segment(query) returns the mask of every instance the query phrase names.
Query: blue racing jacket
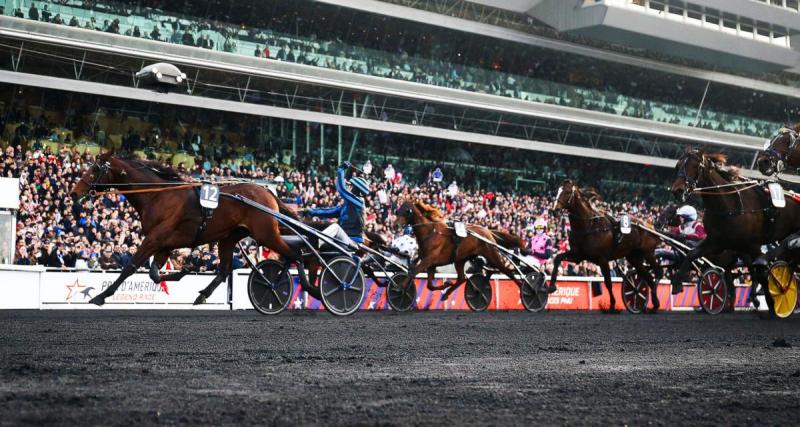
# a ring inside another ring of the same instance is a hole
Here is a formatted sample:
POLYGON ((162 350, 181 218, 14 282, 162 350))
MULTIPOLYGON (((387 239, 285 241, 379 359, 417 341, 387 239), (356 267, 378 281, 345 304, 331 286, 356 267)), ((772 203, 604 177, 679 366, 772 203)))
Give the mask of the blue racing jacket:
POLYGON ((323 218, 337 218, 339 225, 352 240, 357 243, 363 243, 363 231, 365 223, 364 218, 365 205, 364 200, 346 189, 345 184, 345 170, 340 167, 337 171, 336 186, 338 193, 343 198, 343 203, 337 206, 329 208, 320 208, 308 210, 307 215, 323 218))

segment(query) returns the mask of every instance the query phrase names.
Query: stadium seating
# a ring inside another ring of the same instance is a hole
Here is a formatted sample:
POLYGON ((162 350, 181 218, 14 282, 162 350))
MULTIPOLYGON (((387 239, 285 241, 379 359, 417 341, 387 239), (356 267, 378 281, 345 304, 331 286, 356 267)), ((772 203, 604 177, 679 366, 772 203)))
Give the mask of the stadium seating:
MULTIPOLYGON (((119 29, 111 31, 131 35, 138 28, 141 37, 150 38, 153 28, 159 28, 159 41, 183 43, 183 34, 187 31, 195 42, 205 37, 212 41, 214 49, 249 56, 268 47, 270 59, 293 60, 299 63, 459 89, 585 109, 719 131, 767 137, 783 124, 739 115, 715 112, 705 109, 699 112, 696 107, 653 102, 643 98, 629 97, 607 90, 591 89, 467 66, 449 64, 408 56, 403 64, 396 64, 396 55, 380 51, 274 32, 268 29, 248 29, 232 24, 210 21, 200 18, 165 14, 153 9, 131 10, 126 6, 109 1, 96 2, 93 9, 84 8, 84 2, 67 0, 59 2, 37 2, 40 10, 46 4, 54 17, 57 13, 66 26, 74 16, 82 28, 88 27, 104 32, 117 20, 119 29), (173 31, 172 22, 179 22, 181 27, 173 31)), ((17 1, 1 0, 7 15, 13 15, 17 1)), ((102 126, 110 132, 117 133, 112 127, 102 126)))

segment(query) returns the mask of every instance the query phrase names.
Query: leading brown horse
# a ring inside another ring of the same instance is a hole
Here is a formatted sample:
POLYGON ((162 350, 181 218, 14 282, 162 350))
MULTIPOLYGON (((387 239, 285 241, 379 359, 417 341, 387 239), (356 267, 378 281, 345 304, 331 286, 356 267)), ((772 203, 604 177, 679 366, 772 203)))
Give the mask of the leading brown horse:
MULTIPOLYGON (((192 247, 207 243, 219 242, 219 255, 220 261, 217 274, 209 285, 201 291, 195 303, 203 303, 231 272, 233 250, 238 241, 251 235, 259 244, 277 252, 283 257, 292 259, 298 256, 280 237, 279 224, 274 217, 227 197, 220 197, 218 206, 203 230, 203 213, 199 201, 198 187, 193 187, 170 168, 151 162, 113 157, 110 152, 99 155, 95 163, 90 165, 70 193, 74 199, 96 192, 117 188, 119 192, 127 193, 126 198, 137 211, 141 220, 144 239, 130 263, 124 268, 115 282, 89 302, 102 306, 106 299, 115 293, 119 286, 153 255, 153 261, 149 269, 150 278, 157 283, 166 280, 180 280, 186 273, 180 272, 160 276, 159 271, 173 249, 192 247)), ((294 214, 267 189, 259 185, 247 183, 220 186, 221 193, 241 195, 266 207, 297 218, 294 214)))
POLYGON ((653 270, 658 264, 653 253, 660 242, 654 235, 633 224, 629 234, 620 234, 611 218, 607 215, 596 210, 590 201, 599 197, 595 191, 582 191, 575 182, 566 179, 560 187, 554 206, 555 211, 568 210, 571 228, 569 235, 569 250, 557 255, 554 261, 554 266, 548 291, 555 292, 558 267, 565 260, 576 262, 587 260, 599 266, 602 272, 605 285, 610 297, 610 312, 616 312, 616 301, 613 293, 609 262, 616 259, 625 258, 634 266, 638 274, 646 280, 650 289, 654 311, 661 307, 657 295, 656 283, 644 264, 645 260, 653 270))
MULTIPOLYGON (((701 195, 705 208, 704 223, 708 237, 686 255, 679 271, 672 278, 674 287, 680 283, 694 260, 700 257, 717 255, 726 250, 734 251, 740 255, 753 276, 763 288, 767 290, 766 259, 762 255, 761 246, 782 240, 800 228, 800 203, 786 196, 786 206, 782 208, 772 207, 768 190, 760 183, 743 179, 736 168, 728 167, 726 156, 719 154, 706 154, 703 149, 687 151, 676 164, 677 177, 672 185, 672 194, 683 201, 690 194, 701 195)), ((764 292, 769 309, 773 312, 773 301, 769 292, 764 292)), ((757 307, 755 287, 750 294, 751 302, 757 307)))
MULTIPOLYGON (((409 280, 413 279, 418 272, 426 271, 428 276, 427 288, 431 290, 446 290, 441 298, 445 298, 466 281, 464 267, 467 262, 481 256, 485 258, 490 266, 495 268, 513 280, 522 288, 523 282, 515 276, 515 272, 506 259, 492 246, 472 236, 458 238, 453 228, 447 225, 442 214, 439 210, 419 201, 404 201, 396 211, 397 222, 400 226, 411 225, 418 244, 418 260, 408 273, 409 280), (438 286, 434 285, 434 278, 436 267, 451 264, 455 264, 457 278, 454 283, 448 282, 438 286)), ((495 231, 476 225, 467 225, 467 230, 509 249, 524 248, 524 243, 521 238, 505 232, 495 231)))

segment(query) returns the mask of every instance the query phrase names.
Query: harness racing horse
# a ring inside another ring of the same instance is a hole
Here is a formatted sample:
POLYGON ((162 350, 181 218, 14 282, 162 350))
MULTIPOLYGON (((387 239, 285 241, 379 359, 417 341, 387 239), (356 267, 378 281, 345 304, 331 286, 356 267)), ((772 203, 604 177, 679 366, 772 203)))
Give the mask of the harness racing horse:
POLYGON ((800 143, 800 124, 797 124, 793 129, 783 128, 778 131, 778 134, 769 141, 764 150, 759 153, 756 162, 758 168, 761 173, 768 176, 781 173, 787 169, 792 168, 800 168, 800 150, 798 150, 798 143, 800 143))
MULTIPOLYGON (((278 221, 273 217, 228 197, 220 197, 218 206, 210 218, 206 218, 199 201, 198 184, 187 182, 171 169, 153 162, 114 157, 110 152, 99 155, 95 163, 88 167, 69 195, 76 199, 104 190, 117 189, 116 193, 122 193, 136 210, 140 217, 144 239, 130 263, 124 267, 118 278, 105 290, 89 302, 102 306, 107 298, 113 295, 121 284, 152 256, 154 257, 149 272, 150 278, 155 282, 180 280, 188 272, 184 271, 162 275, 158 273, 172 250, 209 243, 219 242, 219 267, 216 275, 210 284, 200 292, 195 304, 204 303, 217 287, 230 274, 234 247, 244 237, 251 236, 261 245, 269 248, 287 258, 293 259, 298 255, 281 239, 278 221)), ((256 184, 238 183, 219 187, 221 193, 240 195, 281 213, 297 218, 295 214, 267 189, 256 184)))
POLYGON ((616 259, 625 258, 633 265, 639 275, 646 280, 652 297, 653 311, 657 311, 660 306, 657 294, 656 284, 649 270, 645 267, 644 262, 654 269, 658 266, 654 253, 660 242, 654 235, 637 226, 632 226, 629 234, 620 234, 616 229, 616 224, 609 216, 596 210, 591 201, 600 197, 594 190, 582 190, 572 180, 565 180, 559 188, 554 207, 555 211, 566 210, 570 219, 569 250, 557 255, 555 259, 548 292, 555 292, 558 267, 563 261, 579 262, 587 260, 599 266, 603 274, 604 282, 610 298, 609 312, 616 312, 616 301, 613 293, 609 262, 616 259))
MULTIPOLYGON (((417 273, 426 271, 428 276, 427 288, 431 290, 445 290, 441 299, 445 299, 462 284, 466 281, 464 267, 467 262, 480 256, 484 257, 489 265, 503 273, 522 288, 523 282, 515 276, 515 271, 507 264, 507 260, 492 246, 470 235, 462 238, 457 237, 453 228, 447 225, 440 211, 419 201, 404 201, 396 211, 397 223, 401 226, 411 225, 418 245, 418 262, 409 269, 408 280, 413 280, 417 273), (438 286, 434 285, 434 277, 437 267, 446 265, 455 263, 457 278, 455 282, 446 282, 438 286)), ((523 249, 525 245, 522 239, 509 233, 490 230, 484 227, 475 225, 466 225, 467 230, 508 249, 523 249)))
MULTIPOLYGON (((703 256, 713 256, 728 250, 738 253, 754 278, 765 290, 767 283, 765 269, 756 267, 766 267, 766 259, 762 257, 761 246, 782 240, 800 228, 800 204, 787 196, 785 207, 778 209, 772 206, 767 190, 759 182, 742 179, 737 169, 727 166, 727 158, 721 154, 706 154, 703 149, 687 151, 676 164, 677 175, 671 190, 676 199, 685 200, 689 194, 701 195, 705 209, 704 222, 707 238, 687 254, 679 270, 672 279, 674 290, 682 280, 694 260, 703 256)), ((770 311, 774 313, 773 300, 768 291, 764 294, 770 311)), ((757 307, 756 291, 753 287, 750 296, 751 302, 757 307)))

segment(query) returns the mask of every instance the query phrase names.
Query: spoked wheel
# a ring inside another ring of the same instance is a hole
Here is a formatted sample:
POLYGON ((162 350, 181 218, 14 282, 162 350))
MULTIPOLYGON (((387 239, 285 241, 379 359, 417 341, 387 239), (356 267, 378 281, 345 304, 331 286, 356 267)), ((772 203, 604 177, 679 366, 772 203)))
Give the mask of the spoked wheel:
POLYGON ((649 298, 649 287, 646 280, 634 271, 630 271, 625 276, 622 282, 622 297, 624 305, 629 312, 635 314, 639 314, 646 311, 649 298))
POLYGON ((320 288, 321 298, 326 309, 333 314, 343 316, 349 315, 358 310, 366 294, 366 287, 363 273, 351 258, 346 256, 340 256, 327 261, 329 268, 324 268, 320 276, 320 288))
POLYGON ((544 287, 545 277, 541 272, 532 272, 527 275, 520 290, 520 298, 523 305, 526 310, 532 312, 538 312, 544 310, 548 301, 549 295, 544 287))
POLYGON ((464 294, 467 304, 472 311, 480 312, 487 309, 492 299, 492 291, 490 281, 487 276, 480 274, 474 274, 467 281, 464 294))
POLYGON ((275 260, 264 260, 257 264, 256 269, 262 274, 260 275, 255 271, 251 271, 248 280, 248 296, 254 308, 262 314, 268 315, 277 314, 285 310, 291 300, 293 292, 293 281, 288 269, 285 269, 283 263, 275 260), (261 275, 269 281, 265 282, 261 275))
POLYGON ((414 306, 416 302, 416 284, 414 280, 410 280, 404 284, 408 277, 407 273, 399 272, 388 278, 388 282, 386 290, 386 296, 389 306, 394 310, 400 312, 405 312, 411 310, 414 306))
POLYGON ((697 292, 700 305, 705 312, 712 315, 718 314, 724 310, 729 299, 727 285, 724 278, 724 272, 717 269, 708 269, 702 273, 702 276, 698 282, 697 287, 697 292))
POLYGON ((774 302, 774 312, 777 317, 782 318, 789 317, 794 311, 797 301, 797 281, 792 266, 784 261, 777 261, 769 268, 768 283, 768 288, 771 296, 774 302))

